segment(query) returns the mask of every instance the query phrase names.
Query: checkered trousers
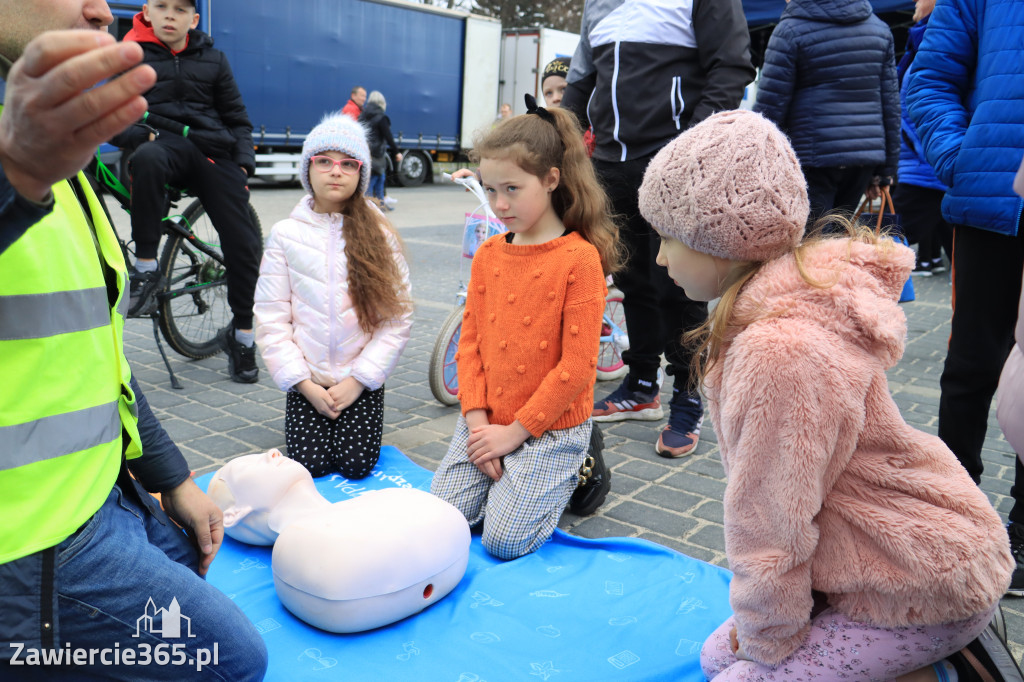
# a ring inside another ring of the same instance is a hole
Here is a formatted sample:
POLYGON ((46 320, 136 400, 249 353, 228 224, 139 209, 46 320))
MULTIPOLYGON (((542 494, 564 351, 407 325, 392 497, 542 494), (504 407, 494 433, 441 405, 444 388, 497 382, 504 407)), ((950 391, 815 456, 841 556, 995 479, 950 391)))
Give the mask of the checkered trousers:
POLYGON ((467 447, 469 434, 465 419, 460 416, 448 450, 433 478, 431 492, 459 509, 472 527, 483 519, 482 545, 492 554, 503 559, 513 559, 535 551, 550 538, 577 483, 579 469, 586 457, 592 425, 591 420, 567 429, 547 431, 539 437, 530 437, 518 449, 504 457, 504 471, 497 483, 468 461, 467 447))

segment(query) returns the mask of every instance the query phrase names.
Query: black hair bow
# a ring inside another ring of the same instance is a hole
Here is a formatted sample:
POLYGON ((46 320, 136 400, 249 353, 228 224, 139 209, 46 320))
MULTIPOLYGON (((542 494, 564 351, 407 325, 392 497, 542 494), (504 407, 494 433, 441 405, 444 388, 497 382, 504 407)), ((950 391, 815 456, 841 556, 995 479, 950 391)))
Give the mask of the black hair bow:
POLYGON ((546 108, 537 106, 536 100, 534 96, 528 93, 526 93, 524 97, 527 110, 527 114, 533 114, 537 115, 542 119, 554 125, 555 125, 555 117, 546 108))

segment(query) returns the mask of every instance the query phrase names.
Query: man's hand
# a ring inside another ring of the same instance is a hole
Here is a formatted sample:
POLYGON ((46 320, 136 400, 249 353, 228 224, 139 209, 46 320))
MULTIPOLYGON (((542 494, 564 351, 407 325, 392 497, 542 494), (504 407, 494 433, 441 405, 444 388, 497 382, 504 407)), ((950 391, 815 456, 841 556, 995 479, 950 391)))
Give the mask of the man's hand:
POLYGON ((507 426, 492 424, 471 429, 468 444, 468 458, 471 463, 477 464, 502 457, 512 452, 525 442, 532 435, 518 420, 507 426))
POLYGON ((142 95, 154 85, 157 76, 150 66, 140 65, 143 49, 136 43, 116 43, 112 36, 98 31, 75 30, 43 33, 28 44, 22 57, 14 63, 6 83, 6 104, 0 123, 0 163, 13 187, 26 198, 35 201, 45 200, 53 184, 74 175, 86 165, 100 143, 108 140, 141 117, 148 105, 142 95), (95 87, 99 83, 129 69, 123 76, 95 87))
POLYGON ((162 506, 171 519, 183 527, 196 545, 200 553, 199 575, 205 576, 223 540, 224 530, 222 512, 217 506, 195 483, 192 479, 187 479, 176 487, 161 493, 162 506))
POLYGON ((325 388, 308 379, 301 381, 296 387, 302 394, 319 413, 332 420, 337 418, 340 414, 340 410, 336 407, 334 399, 325 388))
POLYGON ((328 394, 334 402, 334 406, 339 412, 345 409, 354 403, 360 396, 365 389, 363 384, 353 377, 349 376, 336 385, 327 390, 328 394))

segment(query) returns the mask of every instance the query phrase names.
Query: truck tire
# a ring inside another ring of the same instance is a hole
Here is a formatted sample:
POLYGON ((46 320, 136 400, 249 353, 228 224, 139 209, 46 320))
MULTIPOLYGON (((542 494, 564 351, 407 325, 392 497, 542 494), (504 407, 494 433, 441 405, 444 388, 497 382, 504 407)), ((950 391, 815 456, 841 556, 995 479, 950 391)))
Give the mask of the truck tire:
POLYGON ((430 174, 432 166, 430 158, 424 153, 419 151, 413 151, 405 153, 396 174, 396 179, 399 185, 405 187, 411 187, 418 186, 425 182, 430 174))

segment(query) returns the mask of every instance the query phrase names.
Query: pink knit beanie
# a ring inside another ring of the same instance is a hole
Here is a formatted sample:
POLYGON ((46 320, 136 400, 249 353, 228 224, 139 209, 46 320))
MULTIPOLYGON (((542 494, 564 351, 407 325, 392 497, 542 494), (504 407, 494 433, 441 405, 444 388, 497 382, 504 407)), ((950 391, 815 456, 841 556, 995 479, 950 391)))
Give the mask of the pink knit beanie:
POLYGON ((786 137, 767 118, 745 109, 717 113, 675 138, 653 158, 646 171, 639 193, 640 212, 660 234, 677 239, 696 251, 736 261, 765 261, 786 253, 801 241, 809 211, 806 184, 796 156, 786 137))

